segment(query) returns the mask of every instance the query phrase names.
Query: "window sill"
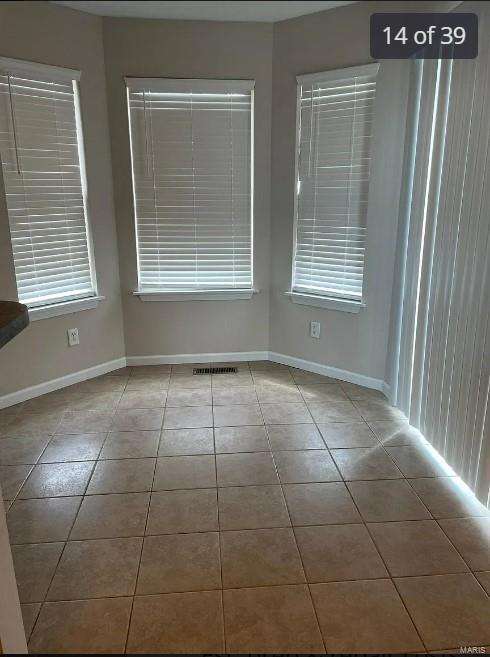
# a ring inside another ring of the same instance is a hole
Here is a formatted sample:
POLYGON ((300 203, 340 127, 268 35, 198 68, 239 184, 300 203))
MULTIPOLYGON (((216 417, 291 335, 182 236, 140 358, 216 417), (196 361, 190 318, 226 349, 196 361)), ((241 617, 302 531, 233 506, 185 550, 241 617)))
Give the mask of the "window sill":
POLYGON ((259 291, 255 289, 247 289, 243 290, 213 290, 168 292, 156 291, 136 290, 133 294, 139 297, 141 301, 147 302, 186 301, 223 300, 230 300, 249 299, 259 291))
POLYGON ((284 294, 290 297, 291 301, 298 304, 340 311, 357 314, 366 305, 361 301, 347 300, 333 297, 321 296, 291 291, 284 294))
POLYGON ((77 312, 92 309, 97 307, 100 301, 104 300, 105 297, 101 296, 94 296, 86 298, 73 300, 29 309, 29 315, 30 321, 34 321, 77 312))

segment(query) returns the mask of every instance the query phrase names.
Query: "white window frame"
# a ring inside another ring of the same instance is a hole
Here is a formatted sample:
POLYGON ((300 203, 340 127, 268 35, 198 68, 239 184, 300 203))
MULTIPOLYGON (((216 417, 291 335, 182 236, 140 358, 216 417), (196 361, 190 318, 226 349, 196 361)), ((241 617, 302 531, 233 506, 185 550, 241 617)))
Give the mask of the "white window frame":
MULTIPOLYGON (((331 81, 338 79, 343 79, 348 75, 352 76, 379 73, 379 63, 375 63, 296 76, 296 121, 295 154, 294 199, 293 244, 291 264, 290 289, 284 293, 292 302, 302 305, 317 307, 357 314, 366 304, 364 300, 364 284, 363 288, 363 298, 359 300, 348 299, 341 296, 314 294, 294 290, 295 263, 297 244, 298 209, 299 173, 299 163, 301 128, 301 85, 305 83, 331 81)), ((364 261, 364 271, 366 268, 366 261, 364 261)))
POLYGON ((67 68, 9 58, 0 57, 0 72, 7 75, 20 76, 32 76, 35 80, 37 75, 41 81, 46 77, 66 83, 72 81, 74 90, 74 107, 76 120, 77 140, 86 235, 88 256, 92 289, 90 294, 70 297, 56 302, 38 303, 27 304, 30 320, 34 321, 94 308, 105 298, 99 294, 97 281, 87 188, 85 149, 81 108, 80 87, 81 71, 67 68))
POLYGON ((194 79, 174 78, 147 78, 125 77, 128 120, 128 128, 130 148, 131 172, 133 203, 133 214, 136 250, 137 274, 137 288, 132 294, 145 302, 209 301, 239 300, 249 299, 260 291, 254 286, 254 146, 255 80, 194 79), (183 85, 202 84, 208 88, 218 91, 232 84, 251 91, 250 181, 250 247, 251 269, 251 287, 244 289, 200 289, 184 291, 146 288, 140 284, 140 273, 138 233, 138 222, 136 214, 136 190, 133 163, 133 152, 129 95, 130 91, 139 89, 144 90, 150 86, 155 89, 163 89, 167 90, 173 82, 176 91, 181 89, 183 85))

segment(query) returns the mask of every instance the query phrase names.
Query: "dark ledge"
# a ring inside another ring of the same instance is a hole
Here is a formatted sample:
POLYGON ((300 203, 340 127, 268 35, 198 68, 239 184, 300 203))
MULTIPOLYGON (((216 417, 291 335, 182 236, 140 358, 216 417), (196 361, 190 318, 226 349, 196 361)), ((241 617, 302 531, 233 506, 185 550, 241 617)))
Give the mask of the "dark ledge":
POLYGON ((6 301, 0 301, 0 348, 2 347, 19 333, 29 324, 29 318, 27 306, 16 302, 6 301))

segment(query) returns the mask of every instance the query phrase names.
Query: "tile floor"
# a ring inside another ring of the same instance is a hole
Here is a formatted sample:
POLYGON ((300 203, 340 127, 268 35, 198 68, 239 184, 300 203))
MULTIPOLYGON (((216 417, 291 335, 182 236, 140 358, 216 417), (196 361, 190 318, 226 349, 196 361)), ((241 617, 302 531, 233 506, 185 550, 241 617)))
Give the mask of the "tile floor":
POLYGON ((442 651, 490 644, 490 518, 485 509, 460 489, 417 435, 377 392, 292 368, 266 363, 239 363, 236 375, 192 376, 192 365, 127 368, 0 411, 0 479, 7 508, 7 518, 30 652, 38 653, 100 652, 197 653, 377 653, 442 651))

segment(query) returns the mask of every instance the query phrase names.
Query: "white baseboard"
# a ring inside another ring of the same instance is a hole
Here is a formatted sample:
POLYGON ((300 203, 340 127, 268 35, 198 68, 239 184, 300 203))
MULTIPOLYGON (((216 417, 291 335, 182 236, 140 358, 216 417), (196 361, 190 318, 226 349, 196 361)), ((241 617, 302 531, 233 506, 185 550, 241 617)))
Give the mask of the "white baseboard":
POLYGON ((110 361, 54 379, 7 394, 0 397, 0 409, 6 408, 41 395, 96 377, 125 366, 168 364, 222 362, 232 362, 262 360, 267 360, 303 369, 315 373, 335 378, 381 391, 389 398, 390 388, 384 381, 353 372, 274 352, 262 351, 254 352, 235 352, 167 355, 145 356, 131 356, 110 361))
POLYGON ((12 393, 0 396, 0 409, 6 408, 50 392, 64 388, 79 382, 87 380, 126 366, 126 358, 121 358, 110 361, 54 379, 32 386, 28 387, 12 393))
POLYGON ((338 379, 363 386, 380 391, 383 389, 384 381, 354 372, 333 367, 274 352, 269 352, 269 360, 283 364, 299 368, 304 370, 338 379))
POLYGON ((128 366, 168 364, 200 363, 221 362, 232 362, 262 360, 268 360, 269 351, 256 351, 254 352, 236 352, 214 353, 185 354, 147 356, 130 356, 126 358, 128 366))
POLYGON ((390 402, 392 402, 391 395, 391 386, 387 383, 388 382, 382 381, 382 385, 381 390, 390 402))

